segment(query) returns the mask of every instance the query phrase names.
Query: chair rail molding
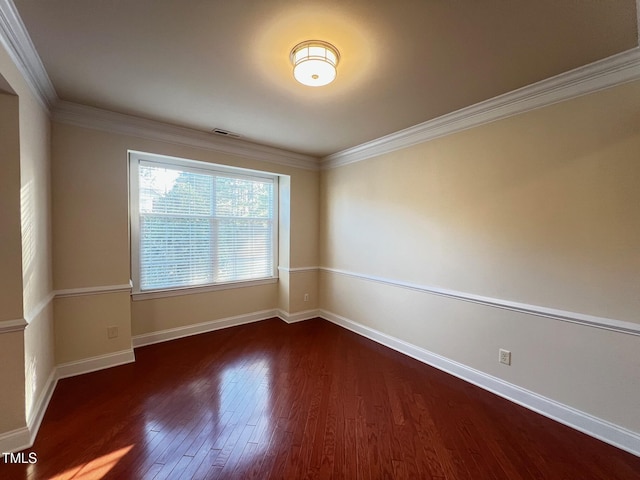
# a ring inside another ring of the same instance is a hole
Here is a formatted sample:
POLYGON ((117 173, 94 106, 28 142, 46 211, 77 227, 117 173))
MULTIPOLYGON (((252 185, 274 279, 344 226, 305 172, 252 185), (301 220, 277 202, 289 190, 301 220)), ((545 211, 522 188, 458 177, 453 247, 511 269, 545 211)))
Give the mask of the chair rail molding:
POLYGON ((28 324, 24 318, 15 319, 0 321, 0 334, 15 332, 24 330, 28 324))
POLYGON ((498 308, 514 311, 520 313, 553 319, 616 332, 626 334, 640 336, 640 324, 621 320, 607 318, 541 306, 528 304, 474 294, 433 286, 424 285, 376 276, 327 267, 320 267, 321 271, 377 283, 426 293, 498 308))
POLYGON ((132 287, 131 282, 127 284, 125 284, 102 286, 86 287, 58 290, 54 292, 54 298, 60 298, 93 295, 127 292, 131 292, 132 287))
POLYGON ((320 267, 318 266, 295 267, 285 267, 279 266, 277 270, 282 271, 290 274, 303 273, 310 273, 319 271, 320 267))

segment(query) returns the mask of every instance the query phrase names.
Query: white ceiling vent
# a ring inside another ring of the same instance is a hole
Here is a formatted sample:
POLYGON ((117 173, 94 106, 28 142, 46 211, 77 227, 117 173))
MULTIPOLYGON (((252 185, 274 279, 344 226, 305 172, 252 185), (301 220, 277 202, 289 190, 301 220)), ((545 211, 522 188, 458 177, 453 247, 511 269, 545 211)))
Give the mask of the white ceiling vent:
POLYGON ((242 135, 236 133, 230 132, 226 130, 218 128, 214 128, 212 131, 214 134, 227 137, 236 138, 240 138, 241 136, 242 135))

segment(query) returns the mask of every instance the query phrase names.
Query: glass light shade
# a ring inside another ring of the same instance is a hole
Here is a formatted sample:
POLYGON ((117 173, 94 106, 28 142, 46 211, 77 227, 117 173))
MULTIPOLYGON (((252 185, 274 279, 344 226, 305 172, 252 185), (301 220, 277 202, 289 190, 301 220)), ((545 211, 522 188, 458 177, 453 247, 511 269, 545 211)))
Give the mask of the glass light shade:
POLYGON ((330 44, 320 41, 305 41, 295 46, 292 50, 290 56, 291 61, 294 67, 293 73, 296 80, 304 85, 313 86, 322 86, 331 83, 336 77, 336 69, 339 59, 339 54, 336 48, 330 44))

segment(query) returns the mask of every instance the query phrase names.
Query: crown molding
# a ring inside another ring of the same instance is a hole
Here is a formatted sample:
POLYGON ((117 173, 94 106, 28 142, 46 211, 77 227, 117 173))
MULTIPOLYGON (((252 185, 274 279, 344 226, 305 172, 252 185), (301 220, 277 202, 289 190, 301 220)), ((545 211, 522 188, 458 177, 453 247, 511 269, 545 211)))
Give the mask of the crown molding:
POLYGON ((323 169, 338 167, 388 153, 451 134, 574 98, 625 83, 640 79, 640 46, 626 51, 487 100, 360 145, 332 154, 321 159, 321 165, 323 169))
POLYGON ((60 123, 165 142, 199 148, 285 166, 310 170, 319 170, 318 158, 237 139, 230 139, 202 131, 173 125, 157 121, 60 100, 53 109, 53 120, 60 123))
POLYGON ((37 99, 48 112, 57 101, 58 97, 54 87, 35 48, 12 0, 0 0, 0 41, 37 99))
MULTIPOLYGON (((37 99, 47 111, 54 111, 54 120, 73 125, 195 147, 291 167, 312 170, 332 168, 360 161, 498 120, 628 82, 640 79, 640 46, 623 52, 442 116, 319 159, 314 157, 241 140, 224 138, 213 138, 210 133, 101 109, 60 101, 53 85, 12 0, 0 0, 0 41, 37 99)), ((637 9, 639 44, 640 40, 640 0, 636 0, 637 9)))
POLYGON ((0 0, 0 43, 5 49, 37 99, 48 112, 53 111, 54 120, 63 123, 100 130, 195 147, 291 167, 312 170, 319 170, 318 158, 241 140, 217 137, 210 133, 128 115, 76 104, 60 100, 12 0, 0 0))

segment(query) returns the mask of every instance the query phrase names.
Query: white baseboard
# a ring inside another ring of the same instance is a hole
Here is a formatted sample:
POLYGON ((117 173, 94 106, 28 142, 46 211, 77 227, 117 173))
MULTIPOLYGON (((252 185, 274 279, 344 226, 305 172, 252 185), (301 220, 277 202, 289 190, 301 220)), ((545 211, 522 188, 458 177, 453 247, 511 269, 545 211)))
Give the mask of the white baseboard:
POLYGON ((128 349, 121 351, 93 357, 76 361, 61 364, 57 366, 57 379, 61 379, 79 375, 96 371, 121 365, 134 362, 135 360, 133 349, 128 349))
POLYGON ((368 327, 346 318, 321 309, 318 316, 390 348, 441 370, 498 395, 531 410, 635 455, 640 457, 640 434, 588 414, 505 381, 416 346, 368 327))
POLYGON ((308 310, 291 314, 283 310, 277 310, 278 317, 287 323, 290 324, 299 322, 315 318, 319 316, 319 311, 318 309, 308 310))
MULTIPOLYGON (((21 428, 4 434, 0 434, 0 453, 5 453, 16 452, 31 447, 33 444, 41 423, 50 401, 57 383, 57 371, 54 365, 39 395, 31 407, 26 423, 26 427, 21 428)), ((24 321, 27 325, 40 316, 45 309, 50 305, 54 297, 53 291, 46 298, 41 301, 29 312, 25 312, 24 317, 24 321)))
MULTIPOLYGON (((0 434, 0 453, 21 451, 32 446, 58 381, 60 379, 79 375, 134 362, 135 358, 133 348, 122 351, 61 364, 52 370, 42 391, 32 409, 27 422, 27 426, 0 434)), ((183 337, 277 317, 288 323, 293 323, 317 317, 319 310, 310 310, 293 314, 280 310, 266 310, 255 313, 227 318, 133 337, 133 346, 137 347, 171 340, 183 337)))
MULTIPOLYGON (((134 347, 143 346, 216 330, 277 317, 289 324, 320 317, 349 330, 471 383, 520 405, 640 457, 640 434, 626 429, 487 374, 373 329, 346 318, 324 310, 311 310, 290 314, 282 310, 266 310, 258 312, 137 336, 132 339, 134 347)), ((28 426, 0 434, 0 452, 16 452, 32 446, 58 380, 136 361, 132 348, 122 351, 58 365, 51 374, 30 415, 28 426)))
POLYGON ((319 310, 316 309, 299 312, 291 314, 281 309, 275 309, 273 310, 266 310, 237 316, 214 320, 197 324, 180 327, 134 336, 132 342, 134 348, 150 345, 194 335, 255 322, 277 317, 289 324, 315 318, 319 316, 319 310))
POLYGON ((54 368, 36 402, 27 421, 27 426, 8 432, 0 434, 0 453, 11 453, 30 448, 35 440, 41 423, 58 380, 56 376, 56 369, 54 368))
POLYGON ((27 426, 30 433, 30 446, 32 445, 38 432, 45 413, 47 409, 58 381, 58 375, 57 368, 54 367, 51 372, 40 395, 33 406, 27 419, 27 426))
POLYGON ((279 316, 277 310, 266 310, 248 314, 224 318, 187 326, 163 330, 151 333, 134 336, 132 342, 134 348, 154 344, 198 334, 205 333, 217 330, 259 321, 279 316))
POLYGON ((28 418, 26 427, 0 434, 0 453, 20 451, 31 447, 34 442, 58 381, 60 379, 92 372, 128 363, 135 361, 134 353, 132 349, 61 364, 52 370, 41 393, 33 406, 28 418))
POLYGON ((29 448, 33 445, 41 423, 54 391, 57 382, 56 369, 54 368, 51 372, 42 391, 32 409, 27 422, 27 427, 20 428, 0 435, 0 453, 8 453, 17 452, 29 448))
POLYGON ((0 434, 0 454, 5 453, 16 452, 28 448, 33 444, 29 430, 26 426, 21 428, 17 429, 0 434))

